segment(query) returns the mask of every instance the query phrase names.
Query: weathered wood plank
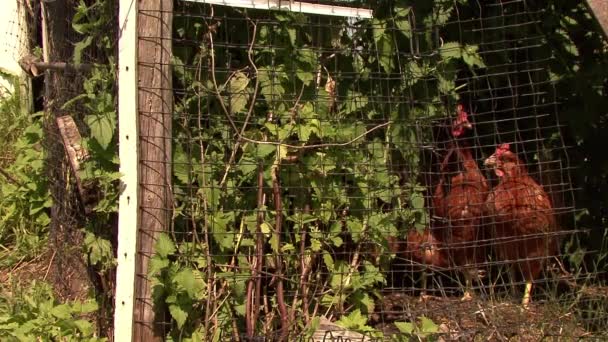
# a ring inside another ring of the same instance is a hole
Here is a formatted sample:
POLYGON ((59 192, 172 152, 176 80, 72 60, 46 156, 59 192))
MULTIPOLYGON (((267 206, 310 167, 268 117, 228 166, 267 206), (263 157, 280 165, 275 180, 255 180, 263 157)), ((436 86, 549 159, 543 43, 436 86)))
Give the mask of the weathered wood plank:
POLYGON ((140 161, 140 224, 138 232, 138 247, 136 288, 134 341, 162 341, 165 335, 164 326, 164 319, 161 308, 154 308, 151 283, 148 277, 148 267, 150 259, 155 253, 154 248, 157 238, 160 233, 169 229, 171 218, 171 156, 173 96, 172 89, 172 77, 170 64, 172 53, 171 49, 173 0, 160 0, 156 1, 140 1, 137 18, 138 50, 138 94, 140 161))
POLYGON ((318 329, 314 332, 312 340, 315 342, 335 342, 339 341, 362 342, 373 342, 373 339, 357 332, 351 331, 341 327, 327 319, 322 316, 318 329))
POLYGON ((602 29, 605 36, 608 40, 608 0, 587 0, 588 6, 594 16, 602 29))
POLYGON ((65 150, 74 176, 76 180, 78 191, 82 201, 86 213, 88 214, 92 211, 93 207, 89 201, 88 189, 83 184, 80 173, 80 164, 89 158, 89 153, 82 145, 82 138, 74 119, 69 115, 65 115, 56 118, 56 120, 65 150))

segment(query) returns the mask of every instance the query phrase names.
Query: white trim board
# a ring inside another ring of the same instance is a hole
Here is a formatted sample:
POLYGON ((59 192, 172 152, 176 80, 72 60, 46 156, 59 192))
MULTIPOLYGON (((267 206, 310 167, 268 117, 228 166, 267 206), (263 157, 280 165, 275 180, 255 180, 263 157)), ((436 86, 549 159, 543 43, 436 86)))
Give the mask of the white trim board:
POLYGON ((297 1, 283 0, 182 0, 185 1, 209 4, 246 8, 273 10, 284 10, 312 14, 364 18, 372 18, 373 14, 372 10, 368 9, 322 4, 317 4, 297 1))
POLYGON ((133 337, 135 288, 137 232, 139 225, 139 200, 138 196, 139 170, 138 141, 138 99, 137 48, 138 44, 137 35, 137 8, 138 0, 120 0, 119 5, 118 79, 118 97, 119 151, 121 180, 125 187, 119 199, 118 240, 114 326, 114 341, 131 341, 133 337))

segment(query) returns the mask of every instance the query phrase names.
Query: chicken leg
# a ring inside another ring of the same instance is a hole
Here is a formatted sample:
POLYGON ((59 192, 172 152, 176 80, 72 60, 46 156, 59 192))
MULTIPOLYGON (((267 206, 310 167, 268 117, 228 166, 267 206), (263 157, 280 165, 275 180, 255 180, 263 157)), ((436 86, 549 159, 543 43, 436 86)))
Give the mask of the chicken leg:
POLYGON ((524 294, 522 300, 522 305, 524 309, 527 309, 529 305, 531 298, 532 286, 533 284, 531 280, 526 280, 526 284, 524 294))
POLYGON ((428 270, 424 270, 426 271, 423 271, 422 276, 421 283, 422 281, 419 302, 425 302, 423 301, 434 299, 432 300, 437 300, 440 298, 432 295, 427 295, 426 290, 427 290, 428 270))
POLYGON ((421 290, 420 295, 419 302, 423 302, 428 299, 429 299, 428 295, 426 294, 427 284, 427 276, 428 278, 427 272, 425 269, 422 273, 421 284, 421 290))
POLYGON ((516 267, 514 264, 509 266, 509 275, 510 279, 509 279, 511 290, 512 295, 516 295, 517 293, 516 282, 516 278, 517 272, 516 267))
POLYGON ((472 277, 471 272, 472 271, 468 270, 464 272, 465 282, 464 293, 461 299, 461 301, 469 301, 473 299, 473 297, 471 293, 472 291, 472 277))

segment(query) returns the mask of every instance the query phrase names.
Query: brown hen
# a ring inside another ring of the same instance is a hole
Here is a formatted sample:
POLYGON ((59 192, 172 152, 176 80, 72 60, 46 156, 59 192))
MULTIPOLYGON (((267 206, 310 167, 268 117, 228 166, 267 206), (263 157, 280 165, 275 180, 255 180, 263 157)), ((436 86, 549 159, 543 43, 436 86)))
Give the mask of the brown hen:
MULTIPOLYGON (((483 207, 488 191, 488 186, 485 178, 481 173, 469 149, 462 140, 451 144, 440 168, 442 176, 432 196, 432 214, 443 220, 433 220, 432 227, 428 227, 421 233, 415 230, 409 232, 407 238, 407 244, 405 248, 401 247, 402 243, 393 237, 389 242, 390 250, 399 255, 428 267, 443 268, 451 266, 460 268, 463 272, 465 277, 465 292, 462 299, 466 300, 471 298, 470 290, 472 286, 472 279, 478 276, 477 265, 484 261, 485 251, 476 243, 480 238, 480 229, 483 207), (455 175, 447 176, 447 169, 455 165, 458 169, 455 175), (448 165, 450 160, 456 157, 457 162, 452 165, 448 165), (447 185, 451 185, 447 194, 443 187, 447 185)), ((462 105, 457 105, 457 117, 451 125, 451 133, 454 138, 458 139, 473 127, 462 105)), ((422 278, 423 285, 422 298, 426 298, 425 292, 426 286, 426 271, 422 278)))
POLYGON ((416 266, 420 266, 424 269, 422 273, 420 299, 424 300, 432 297, 426 295, 427 281, 427 270, 430 269, 446 268, 448 266, 447 259, 445 252, 440 245, 438 241, 431 232, 428 227, 421 232, 415 229, 411 229, 408 233, 405 241, 392 236, 387 237, 388 247, 390 252, 396 255, 396 257, 414 262, 416 266))
MULTIPOLYGON (((485 248, 479 243, 482 239, 482 217, 484 213, 484 206, 489 190, 486 178, 484 177, 472 155, 471 149, 463 142, 457 142, 452 145, 441 166, 442 178, 436 187, 433 198, 434 213, 438 216, 444 218, 447 222, 441 234, 435 234, 440 244, 445 247, 445 252, 448 256, 450 266, 460 269, 465 279, 465 287, 462 301, 471 299, 472 280, 479 276, 478 265, 485 261, 485 248), (457 162, 452 165, 458 167, 457 175, 449 175, 445 172, 452 154, 456 156, 457 162), (449 182, 449 190, 445 192, 446 178, 449 182)), ((458 118, 454 124, 452 135, 457 138, 464 133, 463 127, 469 129, 473 126, 468 122, 467 114, 459 104, 458 111, 458 118)))
POLYGON ((548 257, 556 255, 559 249, 557 236, 550 234, 557 229, 553 208, 549 197, 542 187, 529 176, 525 166, 516 155, 510 149, 508 144, 502 144, 496 150, 494 154, 485 160, 484 164, 492 168, 500 180, 498 185, 488 197, 486 203, 487 213, 493 217, 495 224, 495 248, 498 259, 510 263, 510 271, 513 278, 518 268, 527 283, 521 305, 527 307, 530 301, 533 281, 539 277, 548 257))

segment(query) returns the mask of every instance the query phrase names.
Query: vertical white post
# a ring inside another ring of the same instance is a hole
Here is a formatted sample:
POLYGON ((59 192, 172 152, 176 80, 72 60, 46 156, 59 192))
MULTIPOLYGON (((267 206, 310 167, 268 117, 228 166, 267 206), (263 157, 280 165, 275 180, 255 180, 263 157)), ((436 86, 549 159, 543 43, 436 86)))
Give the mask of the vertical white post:
POLYGON ((115 305, 114 324, 114 333, 115 341, 131 341, 133 334, 134 300, 137 244, 138 216, 139 201, 138 194, 139 173, 138 161, 138 111, 137 48, 138 44, 137 35, 137 18, 138 0, 119 0, 119 26, 118 76, 119 150, 121 179, 125 187, 119 199, 118 241, 115 305))

